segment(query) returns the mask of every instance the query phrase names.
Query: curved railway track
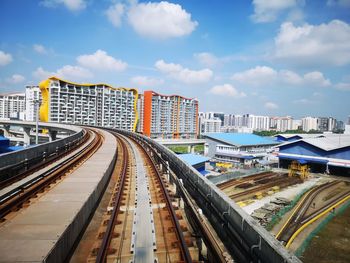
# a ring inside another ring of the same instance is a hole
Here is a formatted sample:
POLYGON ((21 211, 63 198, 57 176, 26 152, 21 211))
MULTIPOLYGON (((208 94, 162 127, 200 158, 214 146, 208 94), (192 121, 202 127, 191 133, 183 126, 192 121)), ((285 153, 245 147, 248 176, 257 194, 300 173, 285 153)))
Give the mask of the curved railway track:
POLYGON ((309 208, 313 206, 315 199, 323 192, 341 183, 340 181, 334 181, 332 182, 326 183, 316 187, 307 192, 297 206, 293 211, 291 215, 283 226, 277 234, 275 238, 281 241, 286 245, 287 249, 295 238, 306 226, 312 222, 316 221, 319 217, 328 212, 329 210, 338 205, 344 200, 350 196, 350 190, 337 196, 324 204, 316 210, 310 213, 308 213, 309 208))
MULTIPOLYGON (((96 255, 95 262, 106 262, 108 254, 113 254, 113 259, 117 262, 122 262, 122 250, 125 245, 123 243, 129 233, 133 236, 141 233, 131 233, 127 228, 127 217, 134 215, 136 217, 136 213, 129 213, 128 208, 132 199, 129 194, 131 190, 129 186, 132 184, 133 176, 129 174, 129 170, 133 171, 136 159, 129 155, 133 150, 132 144, 134 144, 139 150, 149 172, 147 189, 148 188, 152 197, 152 203, 158 204, 158 208, 152 210, 151 214, 158 213, 160 218, 161 235, 158 228, 154 230, 157 242, 163 235, 166 253, 166 262, 171 262, 170 251, 174 252, 174 246, 167 239, 167 235, 172 234, 166 228, 163 219, 165 210, 167 214, 166 219, 170 219, 172 223, 172 230, 176 235, 176 249, 179 251, 181 262, 192 262, 192 260, 175 211, 172 205, 172 201, 167 189, 166 185, 163 181, 162 176, 153 160, 149 151, 136 141, 127 138, 117 133, 110 130, 117 138, 122 149, 121 155, 123 156, 122 166, 117 184, 115 188, 115 192, 110 204, 114 204, 112 210, 106 229, 100 235, 101 241, 98 250, 94 249, 92 254, 96 255), (119 242, 114 242, 114 247, 112 244, 114 238, 118 238, 119 242), (165 206, 160 208, 159 204, 165 201, 165 206), (120 232, 116 233, 116 225, 123 225, 117 227, 120 232), (121 211, 121 205, 125 206, 125 211, 121 211)), ((157 249, 154 242, 154 258, 156 258, 157 249)), ((135 209, 137 209, 137 203, 135 199, 135 209)), ((131 245, 130 250, 135 253, 131 245)))
MULTIPOLYGON (((114 132, 113 134, 119 139, 119 144, 122 148, 122 159, 123 157, 122 169, 115 189, 116 191, 113 197, 113 201, 114 205, 110 218, 108 221, 107 228, 103 235, 102 242, 97 254, 96 258, 96 262, 107 262, 107 256, 111 250, 110 251, 110 247, 111 241, 114 235, 114 228, 117 222, 117 217, 120 212, 120 208, 122 201, 123 196, 123 192, 125 188, 125 184, 127 176, 129 160, 129 156, 126 144, 121 137, 118 137, 114 132)), ((118 249, 119 259, 121 256, 121 252, 122 242, 120 242, 119 251, 118 249)), ((116 172, 117 167, 115 166, 114 172, 116 172)), ((122 233, 125 234, 125 229, 122 233)))
POLYGON ((15 211, 21 208, 23 204, 31 198, 36 196, 39 192, 44 192, 47 187, 50 187, 50 184, 54 183, 66 174, 71 172, 74 168, 81 164, 97 151, 102 144, 103 140, 103 136, 98 132, 91 129, 87 129, 89 134, 94 138, 86 145, 82 146, 82 149, 77 152, 73 155, 68 158, 64 161, 44 172, 22 183, 21 184, 19 180, 19 185, 2 194, 0 197, 0 219, 4 220, 5 216, 12 211, 15 211))
POLYGON ((45 157, 45 159, 30 166, 27 169, 25 164, 25 170, 18 172, 16 171, 23 169, 18 167, 7 170, 5 175, 0 176, 0 190, 34 173, 38 171, 44 167, 49 165, 68 155, 77 149, 82 145, 84 145, 89 139, 92 134, 85 129, 83 129, 84 134, 81 140, 78 141, 75 145, 71 146, 67 149, 62 152, 53 154, 45 157))

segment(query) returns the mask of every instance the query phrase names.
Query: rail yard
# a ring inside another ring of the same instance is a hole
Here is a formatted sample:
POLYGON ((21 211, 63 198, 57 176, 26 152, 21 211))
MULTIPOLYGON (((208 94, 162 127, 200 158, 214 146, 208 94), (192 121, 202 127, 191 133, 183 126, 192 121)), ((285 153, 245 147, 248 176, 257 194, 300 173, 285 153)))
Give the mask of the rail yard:
MULTIPOLYGON (((284 246, 292 251, 297 251, 300 247, 305 245, 304 241, 308 236, 328 215, 332 214, 343 206, 347 208, 350 198, 350 182, 344 178, 339 177, 333 178, 328 176, 314 175, 306 175, 305 170, 295 171, 292 166, 289 171, 283 172, 280 171, 276 172, 268 171, 232 179, 218 183, 217 187, 238 204, 247 211, 251 211, 251 215, 263 226, 267 228, 284 246)), ((336 240, 329 240, 326 242, 336 242, 336 240)))

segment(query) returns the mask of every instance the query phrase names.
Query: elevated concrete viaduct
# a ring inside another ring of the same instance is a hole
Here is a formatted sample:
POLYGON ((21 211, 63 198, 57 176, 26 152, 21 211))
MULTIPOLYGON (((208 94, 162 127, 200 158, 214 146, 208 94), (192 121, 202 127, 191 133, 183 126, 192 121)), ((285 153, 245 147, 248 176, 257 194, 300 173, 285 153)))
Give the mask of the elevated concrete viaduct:
POLYGON ((172 152, 164 146, 145 136, 138 134, 121 130, 117 131, 123 134, 132 137, 154 149, 164 161, 168 162, 169 166, 182 181, 186 189, 195 200, 215 229, 220 238, 232 255, 235 255, 238 262, 264 262, 268 263, 291 262, 301 262, 295 255, 291 253, 278 241, 252 218, 230 199, 226 196, 213 184, 193 168, 187 165, 172 152))

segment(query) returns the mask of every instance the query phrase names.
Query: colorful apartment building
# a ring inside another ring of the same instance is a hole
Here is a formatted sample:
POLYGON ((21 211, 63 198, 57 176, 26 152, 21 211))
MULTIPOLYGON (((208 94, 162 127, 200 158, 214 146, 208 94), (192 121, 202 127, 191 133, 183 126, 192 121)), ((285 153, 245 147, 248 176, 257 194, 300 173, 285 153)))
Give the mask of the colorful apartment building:
POLYGON ((151 91, 145 91, 142 97, 140 96, 139 108, 140 116, 143 116, 142 120, 139 125, 139 131, 143 133, 143 134, 152 138, 195 138, 198 134, 198 100, 196 99, 187 98, 177 95, 164 95, 151 91))
POLYGON ((123 129, 135 132, 138 119, 137 108, 138 94, 137 89, 115 88, 106 84, 80 84, 66 81, 56 77, 52 77, 41 82, 39 86, 42 94, 42 103, 40 109, 40 121, 65 123, 85 125, 92 125, 117 128, 123 129))

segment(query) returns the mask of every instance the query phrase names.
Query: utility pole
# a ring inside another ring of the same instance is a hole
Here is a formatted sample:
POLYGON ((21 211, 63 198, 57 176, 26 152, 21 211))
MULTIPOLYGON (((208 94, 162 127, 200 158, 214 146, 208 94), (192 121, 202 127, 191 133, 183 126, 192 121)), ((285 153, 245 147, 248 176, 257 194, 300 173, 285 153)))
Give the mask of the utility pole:
POLYGON ((36 99, 34 100, 34 104, 36 112, 36 141, 35 141, 37 146, 38 142, 38 135, 39 129, 38 125, 39 117, 39 107, 38 107, 40 102, 38 101, 40 100, 36 99))

